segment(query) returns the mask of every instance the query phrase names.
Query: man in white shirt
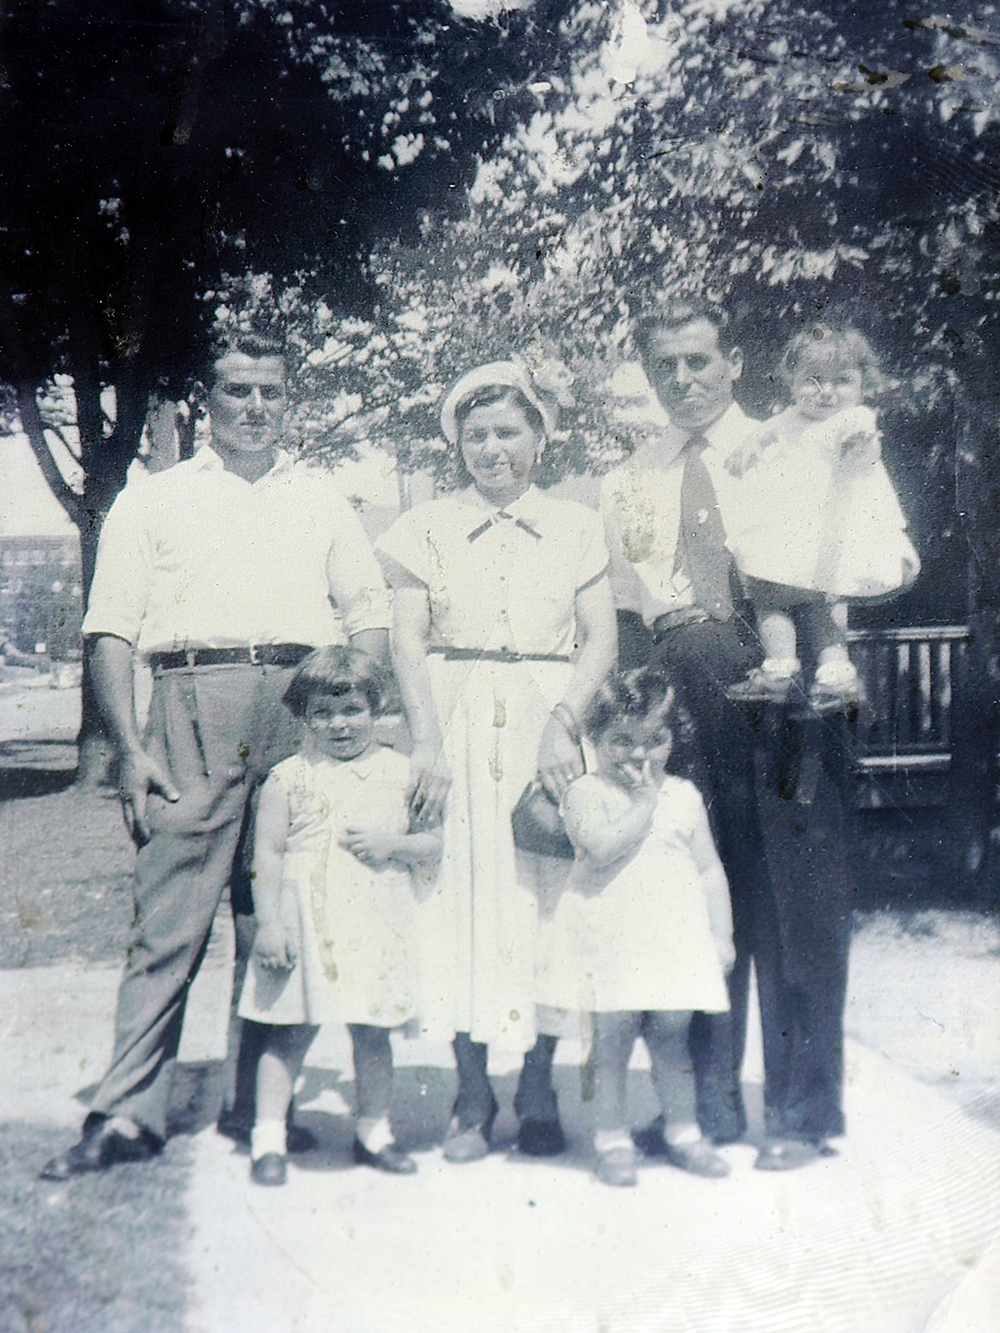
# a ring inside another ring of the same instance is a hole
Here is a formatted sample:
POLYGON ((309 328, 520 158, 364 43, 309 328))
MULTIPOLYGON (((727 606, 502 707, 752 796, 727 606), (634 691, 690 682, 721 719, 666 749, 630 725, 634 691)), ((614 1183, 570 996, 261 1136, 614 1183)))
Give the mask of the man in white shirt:
POLYGON ((122 491, 105 520, 83 633, 91 637, 94 689, 119 753, 121 794, 126 822, 137 846, 135 918, 118 1004, 114 1053, 79 1142, 47 1165, 42 1176, 58 1179, 157 1154, 165 1137, 170 1082, 190 982, 199 968, 218 903, 231 878, 251 794, 270 768, 293 750, 297 739, 294 722, 279 701, 292 670, 314 646, 347 642, 380 657, 387 652, 389 602, 380 570, 355 514, 325 471, 294 463, 280 445, 287 400, 285 359, 280 345, 250 337, 216 358, 209 400, 213 441, 188 460, 122 491), (149 725, 140 737, 133 705, 133 652, 145 654, 155 675, 149 725))

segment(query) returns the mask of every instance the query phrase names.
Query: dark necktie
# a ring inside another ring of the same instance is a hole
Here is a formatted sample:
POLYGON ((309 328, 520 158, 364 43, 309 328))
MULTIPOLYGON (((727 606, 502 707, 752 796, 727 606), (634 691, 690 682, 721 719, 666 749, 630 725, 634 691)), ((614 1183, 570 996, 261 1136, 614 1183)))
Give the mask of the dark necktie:
POLYGON ((702 454, 708 443, 703 435, 696 435, 688 441, 681 491, 679 536, 675 572, 682 571, 690 581, 696 605, 719 621, 728 620, 733 611, 729 579, 732 557, 725 545, 725 535, 715 490, 702 454))

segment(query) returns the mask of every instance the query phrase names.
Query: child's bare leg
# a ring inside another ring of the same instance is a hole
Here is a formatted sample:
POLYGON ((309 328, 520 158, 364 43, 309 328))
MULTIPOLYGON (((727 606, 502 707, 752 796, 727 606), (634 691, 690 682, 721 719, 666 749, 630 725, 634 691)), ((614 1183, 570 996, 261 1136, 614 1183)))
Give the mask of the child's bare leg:
POLYGON ((699 1175, 718 1177, 729 1174, 729 1166, 703 1138, 697 1121, 695 1080, 688 1044, 691 1013, 680 1011, 657 1011, 644 1014, 641 1031, 650 1054, 652 1079, 664 1117, 664 1134, 669 1158, 675 1165, 699 1175))
POLYGON ((286 1118, 291 1102, 295 1082, 301 1070, 305 1055, 318 1030, 317 1026, 304 1025, 268 1025, 257 1070, 256 1116, 251 1136, 251 1157, 256 1160, 268 1153, 286 1154, 286 1118))
POLYGON ((817 689, 837 695, 841 691, 847 698, 857 690, 858 678, 856 669, 850 661, 847 643, 848 604, 843 601, 831 602, 824 599, 809 604, 806 611, 809 630, 816 652, 817 666, 815 679, 817 689))
POLYGON ((360 1024, 349 1024, 353 1044, 355 1075, 355 1095, 357 1122, 356 1135, 363 1145, 375 1154, 394 1141, 389 1122, 389 1115, 392 1081, 392 1055, 388 1029, 360 1024))
POLYGON ((635 1185, 636 1179, 634 1147, 627 1126, 627 1074, 628 1062, 638 1033, 640 1014, 630 1011, 593 1013, 593 1038, 591 1061, 594 1074, 594 1141, 598 1156, 597 1175, 604 1183, 615 1185, 635 1185))
POLYGON ((800 668, 797 656, 797 636, 788 596, 794 596, 791 590, 775 584, 754 580, 751 587, 751 594, 757 618, 758 629, 764 653, 764 670, 774 675, 793 675, 800 668))
POLYGON ((625 1144, 630 1143, 627 1127, 627 1067, 639 1028, 639 1015, 631 1011, 602 1012, 593 1014, 593 1043, 591 1059, 594 1073, 594 1090, 593 1109, 596 1144, 600 1152, 603 1143, 610 1144, 611 1138, 620 1139, 625 1144))
POLYGON ((355 1078, 356 1126, 353 1156, 356 1163, 366 1165, 394 1174, 409 1175, 417 1170, 416 1162, 395 1146, 389 1115, 393 1071, 389 1029, 361 1024, 349 1024, 354 1054, 355 1078))

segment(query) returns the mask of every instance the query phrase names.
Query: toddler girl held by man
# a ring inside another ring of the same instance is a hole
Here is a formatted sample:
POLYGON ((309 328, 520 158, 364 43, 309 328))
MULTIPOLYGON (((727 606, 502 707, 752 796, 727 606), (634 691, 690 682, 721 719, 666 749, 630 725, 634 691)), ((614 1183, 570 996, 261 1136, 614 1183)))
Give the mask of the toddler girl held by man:
POLYGON ((804 630, 816 666, 809 699, 815 708, 836 707, 860 699, 859 675, 849 658, 846 635, 849 600, 880 599, 900 591, 915 580, 921 562, 906 533, 906 521, 883 463, 875 410, 868 404, 884 390, 885 382, 870 342, 854 327, 837 330, 819 326, 796 334, 786 346, 778 369, 792 400, 748 453, 736 452, 726 463, 730 471, 742 478, 739 510, 744 520, 728 537, 755 610, 765 660, 729 693, 731 698, 784 701, 802 671, 797 629, 804 630))
POLYGON ((412 874, 432 874, 442 845, 436 829, 411 830, 407 805, 408 759, 377 742, 373 724, 382 699, 378 668, 366 655, 352 648, 334 647, 314 651, 302 663, 284 694, 284 703, 306 723, 301 751, 272 770, 261 792, 256 825, 253 891, 258 930, 239 1009, 240 1016, 268 1028, 258 1068, 256 1119, 251 1138, 252 1180, 263 1185, 283 1185, 287 1170, 285 1123, 296 1079, 319 1023, 340 1022, 349 1025, 354 1051, 356 1108, 354 1162, 397 1174, 413 1174, 417 1164, 396 1146, 389 1120, 392 1068, 389 1032, 415 1015, 417 987, 412 874))
POLYGON ((650 1054, 653 1084, 664 1116, 668 1159, 676 1166, 702 1176, 723 1177, 730 1167, 702 1136, 696 1118, 695 1084, 687 1044, 692 1011, 725 1012, 729 1007, 725 975, 735 961, 727 880, 712 839, 703 799, 690 781, 664 773, 672 742, 669 720, 674 695, 662 674, 647 670, 612 677, 598 692, 585 718, 585 732, 596 752, 596 770, 572 783, 562 801, 564 821, 578 859, 541 938, 538 1001, 556 1008, 591 1011, 593 1024, 594 1120, 598 1178, 612 1186, 636 1184, 636 1154, 627 1122, 627 1067, 637 1036, 643 1036, 650 1054))

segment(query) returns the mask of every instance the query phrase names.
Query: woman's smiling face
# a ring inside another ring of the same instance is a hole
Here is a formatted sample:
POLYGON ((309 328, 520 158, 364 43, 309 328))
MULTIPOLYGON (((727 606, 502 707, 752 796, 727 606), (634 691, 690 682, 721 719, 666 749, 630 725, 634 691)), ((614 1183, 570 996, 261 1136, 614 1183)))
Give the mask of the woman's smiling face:
POLYGON ((465 464, 478 490, 490 501, 501 505, 512 502, 530 486, 532 470, 543 446, 543 436, 533 429, 524 411, 516 402, 506 399, 495 403, 475 407, 468 414, 461 428, 460 445, 465 464))

